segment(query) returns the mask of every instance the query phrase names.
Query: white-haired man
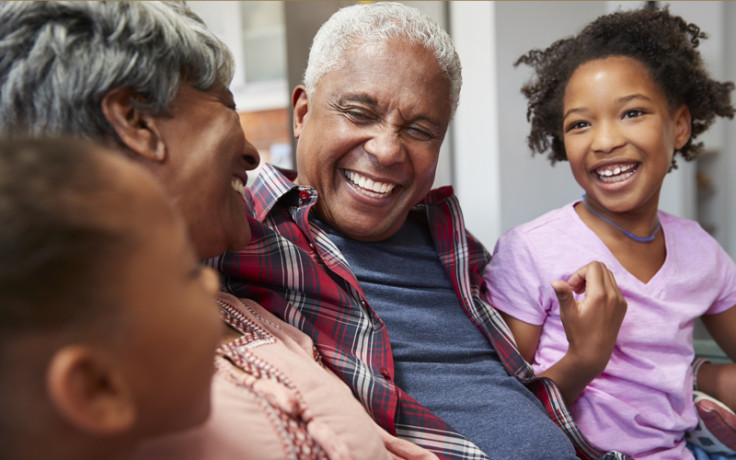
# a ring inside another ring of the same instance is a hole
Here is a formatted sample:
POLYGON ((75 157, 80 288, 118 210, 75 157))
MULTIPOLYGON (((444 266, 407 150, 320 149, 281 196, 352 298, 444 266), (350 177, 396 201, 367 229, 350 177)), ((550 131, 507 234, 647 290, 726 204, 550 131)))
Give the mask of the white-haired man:
MULTIPOLYGON (((296 175, 267 166, 249 193, 255 218, 252 243, 239 253, 227 253, 213 262, 225 276, 225 287, 236 294, 252 298, 313 337, 327 365, 349 384, 377 422, 386 429, 430 449, 443 458, 576 458, 576 451, 593 458, 604 455, 580 437, 551 382, 531 379, 532 371, 519 354, 500 316, 483 299, 482 270, 489 260, 488 252, 465 230, 458 203, 450 188, 431 191, 441 143, 458 102, 462 68, 449 35, 415 9, 401 4, 380 2, 340 9, 322 27, 313 41, 304 81, 292 94, 294 135, 298 139, 296 175), (554 423, 566 427, 574 445, 554 423)), ((614 284, 598 287, 608 295, 589 295, 586 302, 624 303, 614 284)), ((583 275, 606 270, 600 264, 582 268, 583 275)))

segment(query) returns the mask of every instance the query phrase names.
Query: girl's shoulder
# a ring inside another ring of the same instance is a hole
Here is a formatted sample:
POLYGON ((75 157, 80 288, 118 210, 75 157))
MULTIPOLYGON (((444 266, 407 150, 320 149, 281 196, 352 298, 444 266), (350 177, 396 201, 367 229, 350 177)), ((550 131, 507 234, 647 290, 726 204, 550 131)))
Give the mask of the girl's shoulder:
POLYGON ((699 222, 694 220, 676 216, 661 210, 658 213, 659 219, 666 236, 677 238, 687 237, 691 242, 694 239, 704 244, 712 245, 713 244, 718 245, 717 241, 710 233, 705 230, 699 222))

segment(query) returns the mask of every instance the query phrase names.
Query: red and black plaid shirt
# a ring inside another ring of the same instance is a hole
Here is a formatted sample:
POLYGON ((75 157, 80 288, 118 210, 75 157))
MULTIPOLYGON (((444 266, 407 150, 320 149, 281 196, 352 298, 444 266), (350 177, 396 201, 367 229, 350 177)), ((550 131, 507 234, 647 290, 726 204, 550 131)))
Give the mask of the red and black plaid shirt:
MULTIPOLYGON (((252 242, 239 252, 225 254, 210 262, 223 274, 224 288, 235 295, 256 300, 267 309, 312 337, 326 364, 348 384, 376 421, 389 432, 414 442, 447 459, 486 459, 483 452, 393 383, 394 369, 389 338, 366 299, 346 260, 324 232, 309 221, 308 214, 317 199, 316 190, 293 184, 294 174, 265 165, 256 182, 246 194, 252 214, 252 242)), ((440 261, 446 269, 467 316, 482 331, 496 351, 509 373, 519 378, 540 400, 553 420, 568 434, 581 458, 626 458, 618 453, 604 454, 590 444, 576 427, 557 388, 550 380, 533 378, 533 371, 520 355, 503 319, 485 300, 482 272, 491 257, 486 249, 466 231, 459 204, 450 187, 431 191, 413 211, 426 213, 440 261)))

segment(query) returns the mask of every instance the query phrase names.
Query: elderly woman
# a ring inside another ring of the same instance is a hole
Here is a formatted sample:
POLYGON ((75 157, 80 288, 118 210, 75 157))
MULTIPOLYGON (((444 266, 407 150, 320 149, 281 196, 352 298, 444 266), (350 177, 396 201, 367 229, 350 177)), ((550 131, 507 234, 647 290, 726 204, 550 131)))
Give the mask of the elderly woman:
MULTIPOLYGON (((229 51, 182 2, 3 2, 0 7, 0 134, 70 134, 98 140, 114 146, 151 171, 159 179, 186 220, 198 256, 203 259, 243 247, 250 239, 247 202, 242 197, 247 172, 259 163, 258 153, 244 136, 229 87, 234 65, 229 51)), ((219 299, 222 317, 228 325, 217 353, 212 418, 201 428, 144 446, 139 458, 257 459, 282 458, 389 458, 393 456, 432 456, 429 452, 390 436, 376 426, 347 386, 323 367, 310 338, 253 303, 222 294, 219 299)), ((172 354, 170 360, 188 360, 188 356, 172 354)), ((151 374, 151 386, 158 383, 151 374)))

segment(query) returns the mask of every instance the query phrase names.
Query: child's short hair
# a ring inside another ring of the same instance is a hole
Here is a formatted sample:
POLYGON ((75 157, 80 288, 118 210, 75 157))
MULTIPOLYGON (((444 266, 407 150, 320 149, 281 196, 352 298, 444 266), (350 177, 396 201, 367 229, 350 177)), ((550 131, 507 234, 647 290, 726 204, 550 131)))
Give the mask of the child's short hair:
POLYGON ((104 288, 114 282, 114 270, 108 270, 121 252, 129 249, 132 239, 105 222, 110 212, 110 187, 105 185, 111 175, 100 160, 104 154, 99 147, 80 141, 15 139, 0 142, 0 263, 0 348, 7 350, 5 343, 17 336, 34 333, 56 332, 69 328, 87 328, 100 318, 113 323, 116 312, 115 299, 103 297, 104 288))
POLYGON ((663 92, 672 110, 683 104, 687 105, 692 116, 691 136, 687 143, 677 151, 688 161, 697 157, 702 151, 702 143, 694 144, 693 139, 706 130, 718 115, 733 118, 735 110, 730 101, 730 93, 734 87, 733 82, 719 82, 710 78, 698 50, 699 40, 708 37, 697 26, 669 13, 668 9, 646 7, 638 10, 617 12, 600 17, 588 25, 576 36, 559 40, 544 50, 535 49, 520 57, 514 65, 526 64, 535 69, 536 77, 522 87, 522 92, 528 99, 527 119, 532 123, 527 143, 534 153, 543 153, 551 149, 548 158, 553 162, 567 159, 562 135, 563 99, 566 85, 575 70, 583 63, 611 56, 625 56, 638 60, 649 70, 651 78, 663 92))

